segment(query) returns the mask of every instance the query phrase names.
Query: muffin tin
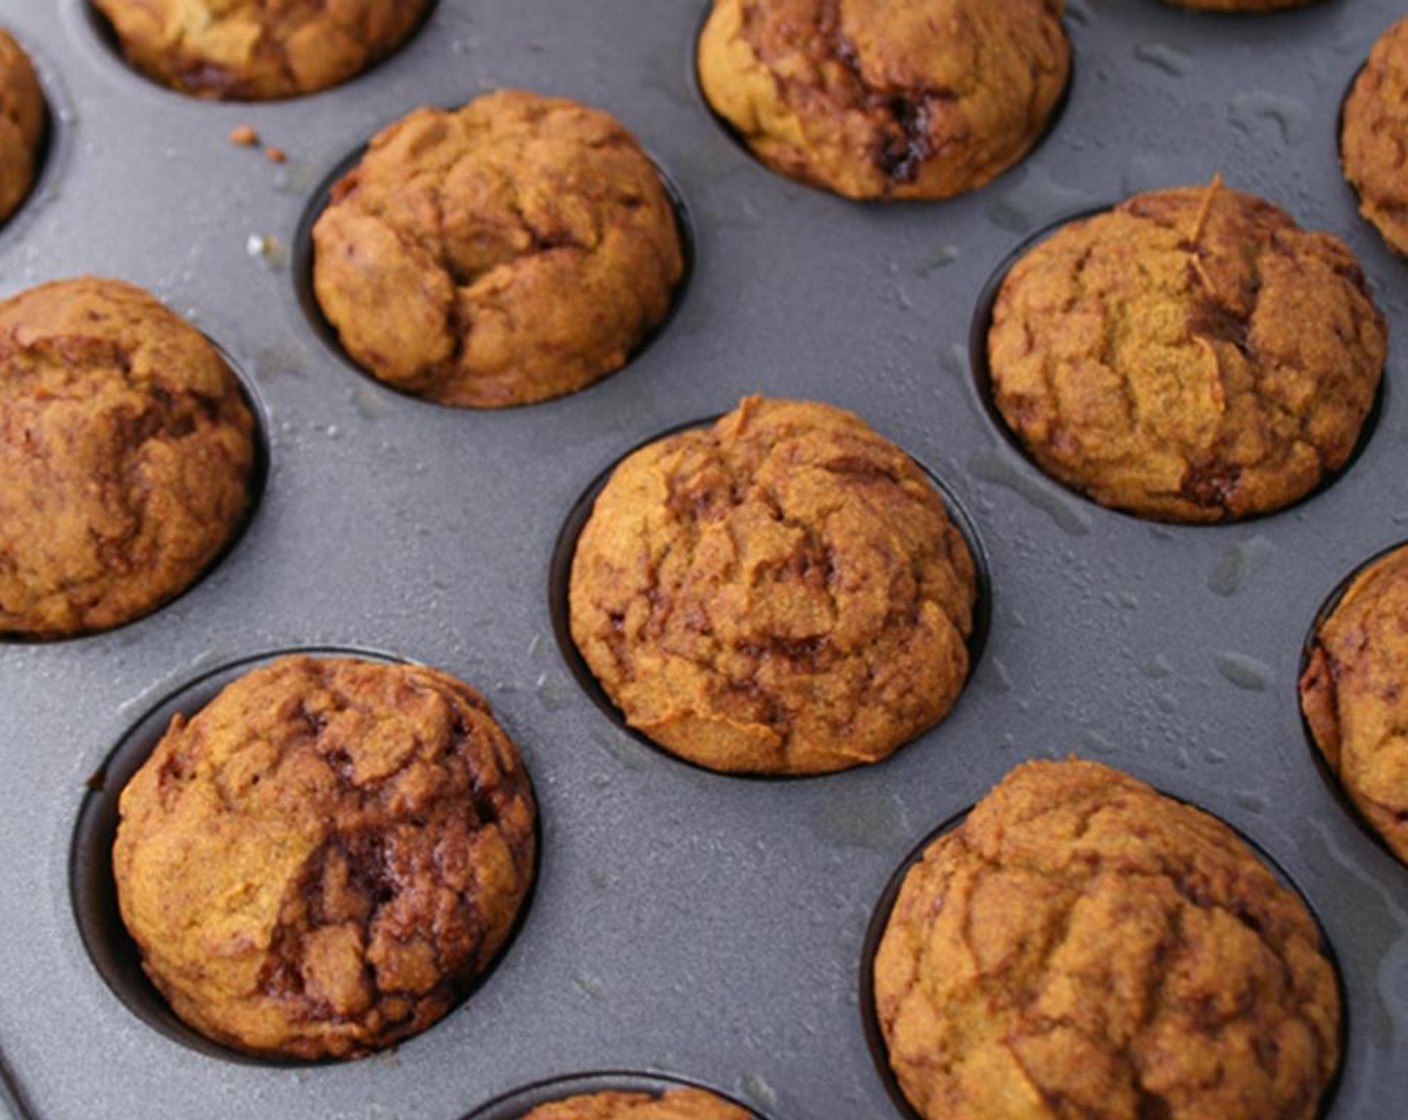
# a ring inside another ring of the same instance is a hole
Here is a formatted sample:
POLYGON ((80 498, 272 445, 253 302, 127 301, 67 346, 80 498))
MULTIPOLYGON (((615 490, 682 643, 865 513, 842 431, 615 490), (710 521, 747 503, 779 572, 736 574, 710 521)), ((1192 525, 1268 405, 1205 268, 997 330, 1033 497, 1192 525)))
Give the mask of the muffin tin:
POLYGON ((0 18, 35 57, 55 118, 38 192, 0 233, 0 295, 85 272, 145 285, 225 347, 258 404, 268 440, 268 486, 245 536, 211 574, 174 604, 118 631, 69 642, 0 645, 0 1096, 20 1120, 398 1116, 459 1120, 509 1093, 574 1072, 626 1070, 699 1082, 742 1100, 767 1120, 898 1116, 871 1062, 859 980, 867 928, 888 880, 921 838, 971 805, 1019 760, 1076 753, 1115 765, 1227 820, 1275 859, 1320 917, 1343 972, 1348 1022, 1344 1072, 1326 1118, 1396 1116, 1408 1087, 1408 873, 1363 831, 1321 776, 1302 728, 1294 691, 1303 641, 1321 603, 1354 567, 1408 534, 1408 419, 1398 403, 1407 269, 1358 218, 1336 160, 1338 103, 1374 39, 1404 12, 1386 0, 1336 0, 1278 16, 1223 17, 1178 11, 1151 0, 1073 0, 1066 15, 1076 52, 1074 84, 1062 115, 1034 155, 985 190, 941 205, 858 206, 773 176, 745 154, 710 115, 693 82, 692 49, 704 5, 690 1, 441 0, 410 46, 367 76, 320 96, 268 105, 205 104, 162 90, 125 69, 80 0, 0 8, 0 18), (524 752, 541 806, 543 846, 537 890, 516 941, 466 1005, 419 1038, 362 1063, 276 1067, 185 1044, 130 1009, 119 991, 142 985, 128 956, 114 990, 87 951, 81 919, 102 909, 83 856, 81 810, 116 748, 173 695, 230 665, 286 648, 367 648, 441 667, 481 689, 524 752), (812 780, 752 781, 710 775, 666 757, 620 729, 578 683, 554 640, 550 569, 557 538, 590 482, 631 447, 755 393, 820 399, 852 409, 939 476, 981 540, 991 575, 991 628, 967 692, 942 726, 877 767, 812 780), (1337 482, 1291 510, 1244 525, 1176 528, 1107 512, 1054 486, 1012 449, 989 415, 967 354, 969 331, 984 285, 1019 241, 1060 218, 1147 188, 1205 182, 1217 172, 1353 246, 1394 336, 1380 421, 1356 461, 1337 482), (624 371, 574 397, 503 413, 459 412, 405 397, 352 372, 300 301, 300 241, 323 182, 380 127, 422 103, 453 105, 503 85, 573 97, 616 114, 678 187, 695 243, 692 279, 672 320, 624 371), (279 167, 226 139, 244 123, 291 156, 279 167))

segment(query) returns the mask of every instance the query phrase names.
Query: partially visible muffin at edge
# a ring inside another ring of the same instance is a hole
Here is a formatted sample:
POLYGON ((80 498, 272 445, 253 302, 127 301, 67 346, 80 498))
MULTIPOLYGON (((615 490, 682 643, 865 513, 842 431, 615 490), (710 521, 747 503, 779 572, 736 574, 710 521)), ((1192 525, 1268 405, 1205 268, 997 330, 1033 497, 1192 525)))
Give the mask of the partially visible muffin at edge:
POLYGON ((1408 864, 1408 741, 1403 730, 1408 724, 1408 547, 1399 547, 1355 576, 1345 594, 1313 636, 1308 662, 1299 685, 1301 705, 1314 742, 1354 805, 1400 861, 1408 864))
POLYGON ((1391 248, 1401 255, 1408 256, 1408 19, 1393 26, 1376 42, 1345 103, 1342 116, 1341 155, 1345 176, 1359 195, 1361 214, 1378 229, 1391 248))
POLYGON ((642 1093, 612 1091, 574 1096, 539 1106, 528 1113, 522 1120, 754 1120, 752 1114, 707 1091, 696 1089, 677 1089, 658 1095, 642 1093))
POLYGON ((36 174, 40 148, 44 137, 48 117, 45 99, 30 59, 21 47, 4 29, 0 27, 0 223, 4 222, 30 194, 36 174))
POLYGON ((1065 0, 764 0, 717 0, 698 43, 698 76, 707 101, 767 166, 782 174, 853 199, 942 199, 980 187, 1020 160, 1040 140, 1069 80, 1072 52, 1061 21, 1065 0))
POLYGON ((189 721, 178 715, 151 757, 123 791, 113 859, 121 913, 151 979, 184 1022, 218 1043, 261 1056, 306 1059, 358 1057, 411 1037, 446 1015, 504 944, 528 891, 534 870, 535 807, 521 758, 476 691, 443 673, 420 667, 300 656, 281 659, 239 678, 189 721))
POLYGON ((875 1006, 892 1069, 905 1096, 923 1120, 1047 1120, 1076 1115, 1092 1120, 1209 1117, 1243 1120, 1312 1120, 1340 1062, 1341 1006, 1336 974, 1309 910, 1228 826, 1115 770, 1084 761, 1026 763, 1012 772, 956 828, 931 844, 904 878, 873 963, 875 1006))
POLYGON ((313 280, 318 303, 352 359, 374 376, 397 389, 447 405, 488 409, 527 404, 574 392, 619 369, 668 313, 685 265, 675 210, 655 167, 626 130, 608 114, 568 101, 507 90, 479 98, 459 110, 419 109, 375 137, 359 165, 333 188, 331 201, 315 224, 313 280))
POLYGON ((256 460, 255 423, 234 375, 209 340, 144 291, 120 281, 88 278, 45 284, 0 303, 0 587, 0 634, 51 639, 111 628, 147 614, 188 588, 234 538, 250 514, 256 460))
POLYGON ((628 724, 683 759, 718 771, 788 775, 823 773, 881 760, 945 717, 967 680, 976 587, 974 560, 932 483, 908 456, 851 414, 828 405, 750 398, 714 425, 669 436, 634 452, 613 471, 576 543, 569 584, 570 632, 587 665, 628 724))
POLYGON ((285 0, 276 4, 265 0, 91 0, 110 23, 128 63, 157 82, 184 93, 206 98, 245 101, 281 99, 313 93, 348 81, 398 49, 419 26, 433 0, 285 0))
POLYGON ((1387 328, 1350 249, 1332 236, 1301 230, 1280 208, 1214 182, 1210 187, 1167 190, 1136 196, 1107 212, 1066 226, 1021 257, 1004 280, 993 310, 987 348, 993 401, 1009 428, 1048 476, 1110 508, 1158 520, 1193 522, 1233 520, 1271 512, 1298 501, 1345 467, 1374 403, 1387 355, 1387 328))

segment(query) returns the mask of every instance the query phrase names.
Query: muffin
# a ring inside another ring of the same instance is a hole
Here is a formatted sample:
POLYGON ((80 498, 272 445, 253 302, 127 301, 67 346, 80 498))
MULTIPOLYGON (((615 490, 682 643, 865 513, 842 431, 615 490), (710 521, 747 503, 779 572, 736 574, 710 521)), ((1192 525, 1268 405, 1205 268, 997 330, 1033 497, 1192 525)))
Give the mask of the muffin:
POLYGON ((696 1089, 677 1089, 658 1096, 631 1092, 605 1092, 576 1096, 542 1105, 528 1113, 522 1120, 753 1120, 751 1114, 711 1093, 696 1089))
POLYGON ((46 128, 47 112, 44 96, 29 58, 15 40, 0 27, 0 223, 4 222, 20 205, 29 194, 36 175, 40 149, 46 128))
POLYGON ((178 714, 153 754, 122 792, 113 862, 122 920, 140 949, 144 970, 183 1022, 218 1043, 256 1055, 300 1059, 359 1057, 421 1032, 449 1012, 504 944, 530 886, 535 858, 535 807, 520 756, 476 691, 430 668, 299 656, 274 661, 231 684, 189 722, 178 714))
POLYGON ((684 267, 676 214, 655 168, 630 135, 610 116, 574 103, 521 92, 502 92, 477 99, 457 112, 423 107, 378 134, 357 167, 333 187, 330 203, 315 224, 313 280, 317 301, 351 358, 378 379, 400 390, 450 406, 494 408, 531 403, 574 392, 620 368, 667 314, 684 267))
POLYGON ((1020 160, 1041 138, 1070 78, 1071 50, 1061 22, 1065 0, 716 0, 698 44, 698 77, 706 99, 763 163, 779 173, 853 199, 943 199, 980 187, 1020 160))
POLYGON ((1314 635, 1299 689, 1302 709, 1316 745, 1357 809, 1400 860, 1408 864, 1408 741, 1401 730, 1408 725, 1408 698, 1404 694, 1408 679, 1408 547, 1398 547, 1362 570, 1314 635))
POLYGON ((109 22, 130 65, 157 82, 187 94, 205 98, 248 101, 287 98, 316 92, 348 81, 398 49, 420 25, 433 0, 282 0, 276 4, 265 0, 91 0, 95 7, 109 22))
POLYGON ((614 469, 579 537, 569 577, 570 632, 583 660, 628 723, 665 749, 700 766, 723 772, 786 775, 825 773, 880 760, 944 718, 967 679, 976 588, 974 560, 933 485, 913 461, 851 414, 827 405, 751 398, 710 427, 684 431, 637 450, 614 469))
POLYGON ((1341 152, 1344 174, 1359 195, 1361 214, 1375 226, 1394 251, 1408 257, 1408 19, 1389 29, 1376 43, 1366 65, 1355 82, 1342 113, 1341 152))
POLYGON ((250 514, 256 458, 253 418, 233 373, 206 338, 143 291, 120 281, 87 278, 46 284, 0 303, 0 531, 0 635, 54 638, 115 627, 150 612, 189 587, 233 540, 250 514))
POLYGON ((1010 430, 1045 473, 1105 506, 1151 519, 1184 522, 1231 521, 1278 510, 1303 498, 1347 464, 1375 400, 1387 353, 1386 325, 1349 250, 1332 236, 1302 231, 1284 212, 1264 201, 1214 184, 1205 188, 1167 190, 1135 197, 1107 212, 1066 226, 1018 260, 1001 286, 992 314, 987 352, 993 401, 1010 430))
POLYGON ((1321 947, 1317 926, 1300 898, 1280 884, 1235 832, 1204 813, 1162 796, 1136 780, 1091 762, 1031 762, 1011 772, 958 827, 929 846, 904 879, 874 961, 875 1004, 891 1067, 906 1098, 924 1120, 989 1120, 1079 1115, 1087 1120, 1213 1117, 1241 1120, 1311 1120, 1340 1060, 1340 1004, 1336 973, 1321 947))

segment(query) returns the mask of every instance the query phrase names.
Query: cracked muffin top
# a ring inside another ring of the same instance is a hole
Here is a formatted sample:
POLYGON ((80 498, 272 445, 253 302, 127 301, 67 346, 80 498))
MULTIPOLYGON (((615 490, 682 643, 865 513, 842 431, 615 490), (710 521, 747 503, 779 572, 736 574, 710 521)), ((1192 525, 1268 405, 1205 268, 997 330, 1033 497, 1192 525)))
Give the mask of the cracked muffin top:
POLYGON ((1361 214, 1373 224, 1397 254, 1408 256, 1408 20, 1404 20, 1388 30, 1375 45, 1344 106, 1341 139, 1341 155, 1345 176, 1359 194, 1361 214))
POLYGON ((253 420, 234 375, 206 338, 142 290, 118 281, 87 278, 46 284, 0 303, 0 503, 0 635, 54 638, 115 627, 149 613, 190 586, 236 536, 250 513, 256 457, 253 420))
POLYGON ((495 722, 484 699, 459 681, 428 668, 301 656, 280 659, 233 682, 189 722, 178 714, 153 754, 122 792, 113 861, 122 918, 141 951, 145 971, 184 1022, 216 1042, 257 1055, 301 1059, 356 1058, 421 1032, 449 1012, 506 941, 534 874, 535 807, 518 751, 495 722))
POLYGON ((993 310, 988 353, 993 400, 1008 426, 1045 473, 1107 507, 1158 520, 1192 522, 1232 520, 1270 512, 1298 501, 1346 465, 1373 405, 1386 359, 1387 330, 1349 248, 1329 235, 1303 231, 1281 210, 1258 198, 1227 190, 1217 181, 1207 188, 1169 190, 1137 196, 1098 216, 1068 225, 1020 259, 1003 282, 993 310))
POLYGON ((980 187, 1020 160, 1040 140, 1069 80, 1071 50, 1061 22, 1065 0, 721 0, 717 0, 698 43, 699 82, 709 103, 767 166, 782 174, 853 199, 942 199, 980 187))
POLYGON ((319 304, 352 359, 381 381, 408 393, 459 407, 494 408, 533 403, 576 391, 619 369, 667 314, 684 267, 677 217, 655 166, 614 118, 572 102, 507 90, 483 97, 456 111, 420 108, 375 137, 359 165, 333 188, 331 201, 314 226, 314 287, 319 304))
POLYGON ((1408 547, 1401 547, 1374 562, 1354 578, 1344 596, 1316 631, 1299 688, 1302 708, 1315 743, 1357 809, 1402 863, 1408 863, 1408 742, 1403 729, 1408 726, 1408 547))
POLYGON ((799 775, 834 771, 883 759, 947 715, 966 681, 976 588, 974 560, 933 485, 911 459, 851 414, 827 405, 750 398, 712 426, 680 432, 634 452, 614 470, 581 533, 571 569, 569 596, 571 634, 586 663, 628 724, 671 752, 699 765, 725 772, 799 775))
POLYGON ((110 23, 128 63, 152 79, 183 93, 206 98, 247 101, 289 98, 329 88, 353 78, 398 49, 419 26, 432 0, 121 0, 91 0, 110 23))
POLYGON ((677 1089, 658 1095, 630 1092, 605 1092, 581 1095, 542 1105, 528 1113, 522 1120, 754 1120, 751 1114, 711 1093, 696 1089, 677 1089))
POLYGON ((0 223, 4 222, 19 206, 29 194, 36 176, 39 151, 43 140, 47 119, 46 102, 33 67, 26 53, 4 29, 0 27, 0 223))
POLYGON ((924 1120, 1051 1120, 1078 1115, 1089 1120, 1311 1120, 1340 1060, 1340 1003, 1336 973, 1321 947, 1318 927, 1300 898, 1281 884, 1237 835, 1221 822, 1102 765, 1071 760, 1020 765, 974 808, 964 823, 932 844, 905 877, 874 960, 875 1005, 890 1061, 904 1095, 924 1120))

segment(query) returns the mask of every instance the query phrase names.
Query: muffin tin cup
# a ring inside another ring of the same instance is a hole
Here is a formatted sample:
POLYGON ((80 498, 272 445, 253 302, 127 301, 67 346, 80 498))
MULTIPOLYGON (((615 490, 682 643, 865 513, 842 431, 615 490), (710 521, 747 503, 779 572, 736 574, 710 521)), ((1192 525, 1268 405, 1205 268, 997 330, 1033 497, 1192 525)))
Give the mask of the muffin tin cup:
MULTIPOLYGON (((974 807, 970 806, 938 825, 912 849, 893 873, 875 905, 864 937, 859 974, 859 1003, 863 1029, 876 1072, 898 1114, 905 1120, 923 1120, 922 1116, 906 1098, 890 1064, 887 1045, 879 1020, 874 991, 874 962, 905 879, 933 844, 962 826, 974 807)), ((1235 833, 1284 888, 1295 894, 1304 904, 1319 932, 1322 951, 1334 970, 1341 1007, 1339 1041, 1342 1061, 1322 1095, 1316 1118, 1322 1120, 1332 1115, 1335 1098, 1348 1059, 1351 1006, 1338 956, 1316 906, 1275 857, 1251 837, 1219 815, 1207 813, 1235 833)), ((1174 800, 1206 813, 1200 806, 1155 789, 1174 800)))
POLYGON ((193 593, 235 553, 258 517, 268 484, 272 463, 269 435, 269 416, 261 395, 234 357, 221 343, 207 335, 206 340, 217 353, 233 377, 238 391, 253 420, 252 438, 254 458, 248 486, 249 506, 225 544, 187 585, 174 595, 141 614, 115 626, 60 636, 38 636, 0 633, 0 644, 43 645, 73 642, 122 632, 170 608, 193 593))
MULTIPOLYGON (((1174 519, 1158 519, 1103 505, 1046 473, 1004 418, 995 400, 988 351, 988 339, 997 300, 1011 271, 1024 257, 1065 227, 1109 212, 1119 205, 1118 201, 1090 207, 1083 207, 1059 217, 1023 239, 1000 262, 979 292, 968 336, 969 367, 975 390, 990 424, 1003 441, 1043 479, 1088 506, 1132 520, 1198 530, 1220 525, 1252 525, 1296 510, 1324 494, 1349 473, 1367 449, 1388 406, 1390 374, 1388 365, 1382 372, 1375 397, 1350 454, 1342 468, 1326 477, 1313 489, 1290 505, 1230 521, 1187 523, 1174 519)), ((1179 182, 1169 187, 1192 186, 1179 182)))
MULTIPOLYGON (((288 649, 257 654, 221 666, 196 677, 157 702, 123 735, 99 771, 91 777, 74 828, 69 867, 69 885, 73 916, 90 961, 110 990, 134 1016, 163 1036, 204 1056, 241 1064, 290 1069, 344 1064, 336 1059, 303 1061, 245 1054, 207 1038, 178 1018, 144 972, 138 947, 127 932, 119 911, 111 856, 119 822, 119 798, 127 785, 153 752, 177 714, 192 719, 226 687, 252 671, 284 657, 302 655, 323 658, 345 658, 387 665, 409 666, 417 663, 391 654, 358 648, 329 646, 288 649)), ((534 879, 505 943, 460 998, 461 1005, 491 974, 512 945, 531 908, 541 857, 541 825, 535 822, 536 850, 534 879)), ((413 1037, 398 1045, 411 1045, 413 1037)))
MULTIPOLYGON (((21 240, 24 232, 59 191, 74 142, 73 134, 77 117, 67 86, 58 70, 41 50, 20 36, 13 36, 30 59, 46 103, 47 111, 44 131, 36 155, 34 180, 28 194, 8 217, 0 221, 0 254, 8 255, 21 240)), ((13 34, 13 29, 5 23, 0 25, 13 34)))
POLYGON ((1349 590, 1358 579, 1381 561, 1408 546, 1408 539, 1387 546, 1354 567, 1332 590, 1315 613, 1306 632, 1297 666, 1296 704, 1306 748, 1310 754, 1315 768, 1326 788, 1347 817, 1355 822, 1366 838, 1378 847, 1389 859, 1400 862, 1383 838, 1365 817, 1344 786, 1317 743, 1299 696, 1299 682, 1303 679, 1318 645, 1319 631, 1338 608, 1349 590))
POLYGON ((601 1072, 573 1074, 547 1080, 509 1092, 466 1114, 461 1120, 520 1120, 533 1110, 547 1104, 576 1096, 610 1092, 642 1093, 657 1097, 678 1089, 703 1089, 743 1109, 758 1120, 767 1120, 763 1115, 715 1088, 677 1077, 643 1073, 605 1071, 601 1072))
MULTIPOLYGON (((723 774, 674 754, 627 723, 620 709, 614 704, 585 661, 572 638, 570 626, 570 577, 580 535, 592 514, 597 499, 619 466, 636 452, 679 433, 709 427, 722 418, 721 414, 674 426, 635 445, 599 474, 573 505, 557 537, 550 564, 548 593, 554 634, 562 660, 590 701, 620 729, 644 746, 685 767, 721 778, 767 783, 784 783, 832 778, 835 774, 809 775, 723 774)), ((993 611, 993 595, 987 555, 973 520, 947 484, 933 470, 911 455, 910 459, 939 494, 951 523, 959 532, 973 560, 976 593, 971 630, 966 643, 969 661, 967 687, 979 667, 987 641, 993 611)), ((942 733, 943 721, 916 738, 942 733)), ((912 746, 913 740, 897 749, 902 752, 912 746)), ((961 692, 954 708, 963 702, 961 692)))
MULTIPOLYGON (((859 200, 847 199, 848 204, 881 209, 890 206, 941 206, 967 194, 990 189, 1009 177, 1026 162, 1034 158, 1058 130, 1075 88, 1080 60, 1073 49, 1066 86, 1051 111, 1041 132, 1022 156, 982 185, 946 199, 859 200)), ((705 94, 697 67, 697 44, 703 34, 713 10, 713 0, 708 0, 700 13, 695 31, 690 43, 688 66, 691 92, 701 108, 741 153, 769 175, 777 176, 816 192, 841 197, 823 185, 784 176, 768 166, 753 152, 746 139, 735 125, 715 110, 705 94)), ((1074 16, 1068 12, 1064 24, 1068 38, 1074 16)))
MULTIPOLYGON (((75 22, 83 26, 98 49, 108 56, 111 62, 135 79, 154 89, 171 96, 205 101, 201 95, 183 92, 172 88, 130 65, 125 57, 117 34, 111 22, 90 0, 67 0, 75 9, 75 22)), ((224 103, 254 105, 295 103, 301 99, 338 89, 365 77, 406 49, 424 32, 434 16, 440 0, 430 0, 424 14, 416 27, 396 51, 374 63, 367 69, 326 90, 272 99, 255 99, 231 98, 224 103)))
MULTIPOLYGON (((360 365, 345 349, 333 324, 327 319, 318 300, 314 284, 315 249, 312 230, 331 202, 332 190, 341 179, 356 169, 370 148, 368 141, 341 159, 314 190, 295 231, 291 262, 295 299, 314 336, 332 357, 365 381, 403 397, 442 409, 448 407, 382 380, 360 365)), ((626 374, 642 355, 669 330, 686 299, 695 266, 696 236, 689 208, 678 182, 644 146, 641 150, 651 162, 672 207, 684 267, 665 316, 633 349, 623 366, 566 396, 587 392, 610 378, 626 374)), ((557 398, 511 406, 518 410, 548 403, 557 398)), ((459 106, 442 106, 450 112, 459 106)), ((461 409, 466 412, 487 410, 461 409)), ((383 128, 396 122, 388 121, 383 128)))
MULTIPOLYGON (((1353 74, 1345 86, 1340 98, 1333 142, 1334 158, 1344 173, 1343 138, 1348 101, 1368 67, 1368 58, 1353 74)), ((1350 197, 1363 225, 1376 239, 1381 247, 1401 263, 1408 263, 1408 255, 1388 241, 1383 232, 1362 214, 1363 198, 1361 191, 1345 174, 1343 183, 1344 189, 1350 197)))

